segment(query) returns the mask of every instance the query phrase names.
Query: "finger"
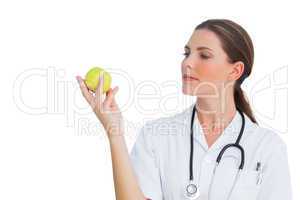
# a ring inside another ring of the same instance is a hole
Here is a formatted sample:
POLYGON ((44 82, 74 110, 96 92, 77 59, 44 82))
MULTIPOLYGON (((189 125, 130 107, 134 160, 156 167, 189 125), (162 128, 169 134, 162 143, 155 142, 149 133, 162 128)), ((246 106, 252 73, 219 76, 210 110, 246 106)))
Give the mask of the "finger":
POLYGON ((94 98, 90 92, 89 91, 86 85, 85 85, 84 81, 80 76, 76 76, 76 78, 80 86, 80 89, 83 95, 87 102, 91 105, 93 101, 93 97, 94 98))
POLYGON ((103 91, 103 72, 100 73, 100 74, 98 83, 95 95, 95 100, 97 104, 101 104, 103 100, 103 94, 104 96, 103 91))
POLYGON ((119 88, 117 85, 113 90, 110 90, 107 94, 107 96, 104 102, 105 105, 108 106, 106 105, 111 105, 117 92, 118 92, 119 88))

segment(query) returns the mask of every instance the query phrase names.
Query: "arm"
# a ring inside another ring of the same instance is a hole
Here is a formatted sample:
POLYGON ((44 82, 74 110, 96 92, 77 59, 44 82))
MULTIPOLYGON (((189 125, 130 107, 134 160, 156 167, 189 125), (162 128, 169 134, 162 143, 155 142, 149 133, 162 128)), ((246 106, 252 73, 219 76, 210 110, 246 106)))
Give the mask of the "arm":
POLYGON ((91 91, 89 91, 84 82, 82 78, 79 76, 76 77, 78 82, 80 86, 81 91, 86 100, 92 108, 94 112, 103 126, 108 136, 111 150, 112 163, 113 169, 113 174, 115 190, 116 200, 141 200, 145 199, 139 187, 130 162, 129 156, 126 145, 123 135, 124 130, 123 123, 123 119, 121 113, 115 100, 115 95, 118 90, 118 86, 113 89, 110 89, 106 94, 105 98, 102 87, 103 83, 103 74, 101 74, 99 78, 99 83, 94 96, 91 91))
POLYGON ((132 149, 130 155, 130 160, 139 184, 144 195, 148 198, 156 200, 160 200, 164 199, 163 187, 162 180, 160 165, 160 161, 158 150, 158 146, 160 145, 157 140, 158 138, 152 134, 155 128, 155 122, 151 123, 147 123, 143 125, 139 132, 138 136, 132 149))
POLYGON ((146 199, 142 193, 140 189, 136 178, 131 165, 129 156, 125 141, 123 136, 116 136, 115 138, 111 138, 109 139, 111 150, 112 163, 113 169, 114 184, 115 188, 116 199, 121 200, 141 200, 146 199))

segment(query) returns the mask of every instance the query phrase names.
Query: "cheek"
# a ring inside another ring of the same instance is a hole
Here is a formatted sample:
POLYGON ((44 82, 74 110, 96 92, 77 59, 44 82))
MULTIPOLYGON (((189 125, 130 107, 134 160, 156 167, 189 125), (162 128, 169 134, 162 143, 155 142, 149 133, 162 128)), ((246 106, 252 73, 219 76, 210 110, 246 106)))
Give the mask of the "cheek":
POLYGON ((210 63, 206 62, 208 63, 203 63, 195 68, 196 73, 198 74, 198 78, 201 80, 213 81, 224 80, 225 76, 225 69, 224 65, 221 65, 217 63, 210 63))

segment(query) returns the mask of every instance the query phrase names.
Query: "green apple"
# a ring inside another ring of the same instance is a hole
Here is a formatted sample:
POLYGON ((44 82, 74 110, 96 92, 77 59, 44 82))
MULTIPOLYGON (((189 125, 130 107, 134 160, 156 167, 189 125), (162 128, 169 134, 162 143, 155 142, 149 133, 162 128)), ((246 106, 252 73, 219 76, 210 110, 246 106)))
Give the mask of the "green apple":
POLYGON ((111 75, 102 68, 100 67, 92 67, 86 74, 85 78, 85 82, 88 88, 94 92, 96 91, 99 81, 100 74, 103 73, 104 73, 103 80, 103 93, 105 93, 110 89, 111 83, 111 75))

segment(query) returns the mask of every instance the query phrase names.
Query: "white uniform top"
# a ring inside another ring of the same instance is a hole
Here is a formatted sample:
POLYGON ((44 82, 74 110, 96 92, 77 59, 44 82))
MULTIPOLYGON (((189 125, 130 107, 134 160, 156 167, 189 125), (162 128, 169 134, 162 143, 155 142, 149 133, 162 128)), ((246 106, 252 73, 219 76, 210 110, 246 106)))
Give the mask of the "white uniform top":
MULTIPOLYGON (((186 187, 189 182, 190 133, 190 124, 194 103, 185 110, 170 117, 164 117, 147 122, 142 128, 130 154, 130 158, 141 189, 146 197, 155 200, 182 200, 187 199, 185 195, 186 187)), ((288 164, 286 146, 282 139, 275 133, 268 129, 260 127, 254 123, 244 113, 245 119, 245 126, 244 133, 240 142, 245 151, 245 164, 232 192, 230 200, 292 200, 292 195, 289 167, 288 164), (261 173, 262 177, 259 182, 259 173, 256 169, 257 162, 261 162, 261 173)), ((194 121, 194 153, 193 170, 194 180, 198 186, 200 193, 199 200, 207 200, 210 193, 210 200, 226 200, 235 178, 240 161, 240 152, 234 148, 229 148, 223 156, 221 161, 216 171, 211 187, 211 191, 209 194, 209 186, 212 180, 213 168, 215 164, 216 158, 220 151, 226 144, 235 142, 239 133, 241 127, 242 121, 240 114, 236 112, 235 116, 220 136, 209 149, 196 113, 194 121)))

